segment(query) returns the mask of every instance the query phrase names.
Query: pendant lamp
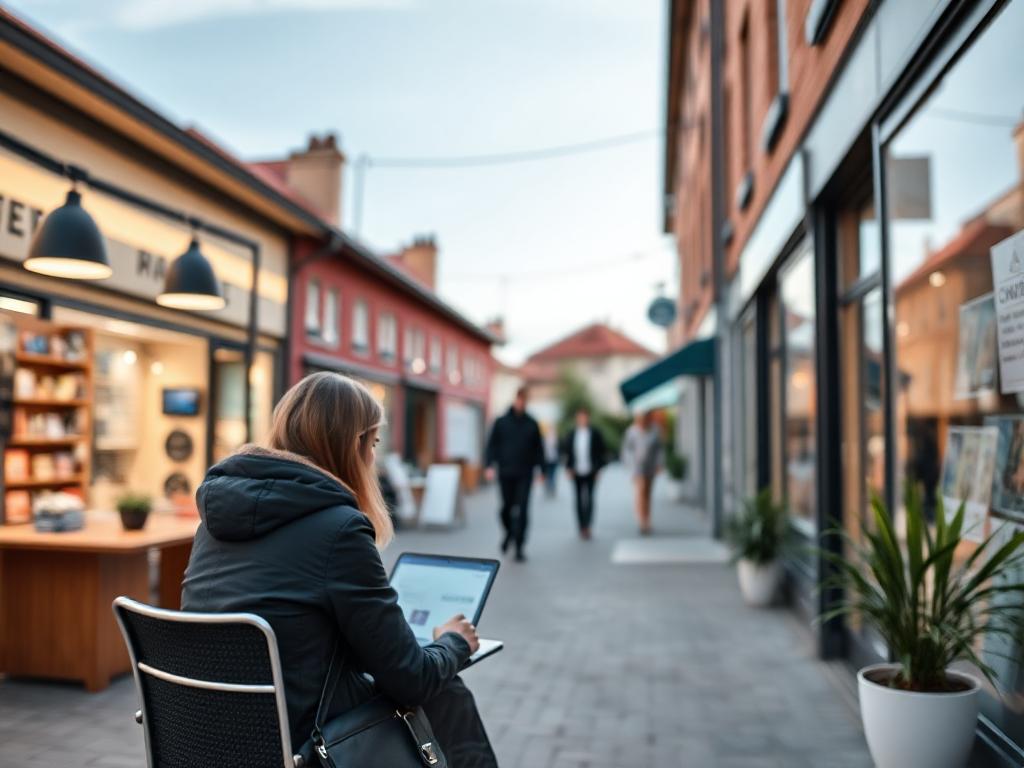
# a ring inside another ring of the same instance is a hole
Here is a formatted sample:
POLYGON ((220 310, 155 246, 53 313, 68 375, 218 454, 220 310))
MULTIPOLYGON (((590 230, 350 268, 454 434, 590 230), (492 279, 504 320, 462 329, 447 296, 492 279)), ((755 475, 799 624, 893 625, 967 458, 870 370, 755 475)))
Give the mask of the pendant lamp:
POLYGON ((30 271, 50 276, 84 280, 100 280, 110 277, 112 272, 106 252, 104 239, 94 220, 81 205, 81 197, 77 189, 72 188, 68 193, 65 203, 51 212, 45 219, 31 244, 28 257, 23 263, 24 268, 30 271))
POLYGON ((159 305, 176 309, 210 311, 222 309, 227 304, 210 263, 200 251, 198 239, 193 235, 188 249, 171 264, 166 274, 164 290, 156 299, 159 305))

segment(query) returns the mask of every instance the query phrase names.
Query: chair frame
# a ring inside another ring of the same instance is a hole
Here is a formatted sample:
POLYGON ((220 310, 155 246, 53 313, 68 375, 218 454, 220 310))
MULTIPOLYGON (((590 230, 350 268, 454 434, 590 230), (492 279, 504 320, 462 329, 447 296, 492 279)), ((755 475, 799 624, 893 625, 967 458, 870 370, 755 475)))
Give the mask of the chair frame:
POLYGON ((175 611, 153 607, 121 595, 113 601, 112 608, 127 647, 141 707, 135 719, 143 725, 146 746, 147 766, 154 768, 146 708, 146 698, 143 694, 142 673, 174 684, 210 690, 238 693, 274 694, 281 738, 283 768, 293 768, 301 763, 301 758, 292 752, 282 673, 276 637, 268 622, 253 613, 223 613, 219 614, 175 611), (195 624, 243 624, 258 628, 266 640, 271 667, 272 683, 267 685, 228 683, 183 677, 138 661, 135 648, 121 614, 122 609, 159 620, 195 624))

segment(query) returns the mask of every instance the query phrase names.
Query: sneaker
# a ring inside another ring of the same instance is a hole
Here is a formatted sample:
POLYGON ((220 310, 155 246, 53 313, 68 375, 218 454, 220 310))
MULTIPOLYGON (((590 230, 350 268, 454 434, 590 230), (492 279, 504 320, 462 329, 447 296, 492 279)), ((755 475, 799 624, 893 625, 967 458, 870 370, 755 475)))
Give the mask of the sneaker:
POLYGON ((522 551, 517 551, 515 557, 515 561, 520 563, 525 562, 527 559, 525 555, 522 551))

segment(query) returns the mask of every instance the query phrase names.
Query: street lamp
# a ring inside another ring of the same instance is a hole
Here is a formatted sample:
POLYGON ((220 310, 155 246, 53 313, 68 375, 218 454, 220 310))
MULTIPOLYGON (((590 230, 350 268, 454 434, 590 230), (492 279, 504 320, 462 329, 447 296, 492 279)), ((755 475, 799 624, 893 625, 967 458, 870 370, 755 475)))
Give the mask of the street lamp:
POLYGON ((23 263, 24 268, 30 271, 50 276, 84 280, 99 280, 109 278, 112 274, 103 237, 94 220, 82 206, 80 194, 74 186, 67 194, 66 202, 48 215, 32 242, 28 256, 23 263))

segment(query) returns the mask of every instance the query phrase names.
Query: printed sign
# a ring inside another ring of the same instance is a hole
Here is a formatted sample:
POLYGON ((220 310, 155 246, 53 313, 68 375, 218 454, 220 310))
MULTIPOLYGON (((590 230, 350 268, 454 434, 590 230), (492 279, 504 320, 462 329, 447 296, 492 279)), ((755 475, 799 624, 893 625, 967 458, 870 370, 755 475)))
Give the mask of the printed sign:
POLYGON ((991 247, 991 256, 997 321, 1001 390, 1005 395, 1024 391, 1024 230, 991 247))
POLYGON ((947 520, 952 519, 962 504, 965 509, 963 530, 965 539, 980 542, 986 537, 986 526, 992 491, 993 478, 995 471, 997 443, 999 431, 996 427, 950 427, 947 434, 945 457, 941 481, 941 490, 947 520))
POLYGON ((955 391, 957 399, 971 398, 996 391, 997 365, 996 321, 993 294, 989 293, 961 306, 959 314, 959 342, 955 391))

